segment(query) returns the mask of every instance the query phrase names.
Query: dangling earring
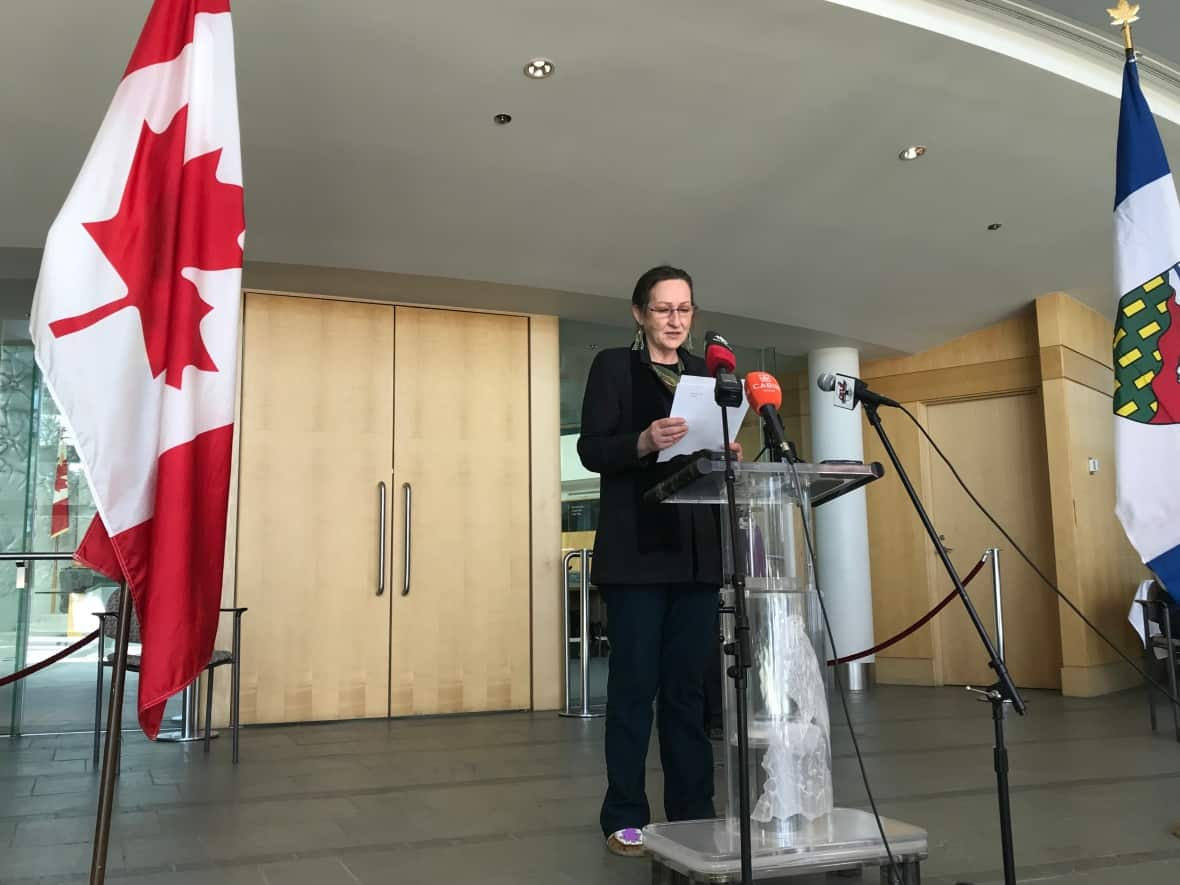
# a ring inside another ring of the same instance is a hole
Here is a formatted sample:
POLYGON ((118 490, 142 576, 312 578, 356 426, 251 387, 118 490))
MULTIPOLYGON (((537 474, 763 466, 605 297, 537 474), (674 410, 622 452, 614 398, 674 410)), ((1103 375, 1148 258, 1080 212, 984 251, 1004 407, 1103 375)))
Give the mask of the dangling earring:
POLYGON ((641 351, 645 349, 646 345, 646 341, 644 331, 642 326, 638 326, 632 344, 632 350, 641 351))

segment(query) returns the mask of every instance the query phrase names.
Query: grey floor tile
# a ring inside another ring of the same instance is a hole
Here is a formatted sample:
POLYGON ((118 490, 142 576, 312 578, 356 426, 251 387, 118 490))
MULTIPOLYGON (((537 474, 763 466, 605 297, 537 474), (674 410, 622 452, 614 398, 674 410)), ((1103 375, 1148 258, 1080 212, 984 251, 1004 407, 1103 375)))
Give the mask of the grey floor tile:
MULTIPOLYGON (((37 778, 33 776, 15 776, 0 779, 0 796, 12 797, 31 796, 37 778)), ((0 804, 0 809, 4 806, 0 804)), ((4 800, 0 799, 0 803, 4 800)))
MULTIPOLYGON (((54 846, 92 842, 96 823, 94 813, 22 821, 17 825, 15 842, 26 845, 54 846)), ((141 813, 115 813, 111 825, 111 839, 116 841, 123 838, 156 834, 161 831, 155 813, 145 812, 141 813)))
POLYGON ((619 858, 608 854, 596 832, 584 832, 575 834, 545 834, 526 839, 502 839, 460 844, 437 844, 387 853, 341 854, 346 866, 365 885, 391 882, 394 870, 399 885, 445 882, 455 885, 477 885, 519 883, 523 885, 554 885, 568 883, 584 885, 645 885, 651 881, 650 865, 644 859, 619 858))
MULTIPOLYGON (((150 743, 129 732, 112 831, 111 885, 272 885, 276 882, 519 883, 638 883, 651 881, 647 863, 614 858, 604 850, 596 822, 604 779, 601 721, 577 722, 542 713, 248 729, 243 736, 243 764, 232 766, 222 744, 207 756, 194 747, 150 743)), ((1025 881, 1144 885, 1179 881, 1180 842, 1167 831, 1180 817, 1180 750, 1167 734, 1150 734, 1141 691, 1093 699, 1064 699, 1049 692, 1029 692, 1029 717, 1009 721, 1017 859, 1025 881)), ((885 687, 850 698, 854 723, 883 813, 927 828, 931 849, 922 880, 935 885, 996 881, 999 868, 990 721, 985 708, 959 690, 885 687)), ((86 881, 98 779, 89 769, 89 735, 0 740, 0 883, 66 885, 86 881)), ((838 710, 832 727, 837 803, 855 806, 865 795, 838 710)), ((663 786, 654 734, 647 781, 654 815, 660 819, 663 786)), ((717 806, 725 804, 725 772, 717 767, 717 806)))
POLYGON ((162 832, 171 834, 186 833, 206 835, 237 831, 259 825, 273 827, 330 821, 342 823, 357 817, 361 813, 353 802, 345 798, 306 799, 300 798, 287 801, 243 801, 219 804, 214 808, 206 806, 188 806, 158 811, 156 815, 162 832))
POLYGON ((264 881, 269 885, 357 885, 358 880, 343 863, 339 858, 323 858, 267 864, 259 866, 264 881))
MULTIPOLYGON (((1136 885, 1174 885, 1180 881, 1180 858, 1176 859, 1138 864, 1132 867, 1122 866, 1114 866, 1091 870, 1066 872, 1057 877, 1041 879, 1048 885, 1127 885, 1132 882, 1136 885)), ((991 885, 991 882, 981 882, 980 885, 991 885)), ((996 885, 1003 879, 996 879, 996 885)))
MULTIPOLYGON (((258 867, 252 866, 238 867, 234 866, 195 870, 159 871, 154 873, 107 878, 108 885, 267 885, 258 867)), ((77 885, 88 885, 88 880, 80 881, 77 885)))
POLYGON ((213 859, 199 838, 191 835, 167 834, 169 835, 118 836, 119 855, 122 867, 130 873, 141 869, 167 866, 172 864, 181 865, 206 864, 213 859))
MULTIPOLYGON (((12 879, 80 875, 89 872, 92 856, 91 846, 86 844, 62 845, 48 851, 45 846, 17 844, 6 850, 0 860, 0 883, 12 879)), ((116 853, 109 868, 114 869, 121 865, 121 858, 116 853)))
POLYGON ((36 846, 57 846, 92 842, 96 821, 85 817, 69 817, 21 822, 17 829, 17 842, 23 845, 36 846))
POLYGON ((83 760, 62 760, 53 758, 53 751, 30 751, 27 755, 14 753, 0 754, 0 782, 16 777, 46 774, 69 774, 84 773, 86 768, 83 760))
POLYGON ((295 824, 269 821, 260 819, 248 823, 244 821, 235 827, 217 832, 206 832, 197 837, 209 857, 221 861, 257 860, 275 855, 290 855, 298 852, 323 850, 341 847, 344 843, 344 833, 334 821, 322 821, 295 824))
POLYGON ((97 803, 97 794, 70 793, 45 796, 30 796, 6 797, 0 790, 0 820, 22 819, 31 817, 67 813, 80 813, 93 812, 97 803))

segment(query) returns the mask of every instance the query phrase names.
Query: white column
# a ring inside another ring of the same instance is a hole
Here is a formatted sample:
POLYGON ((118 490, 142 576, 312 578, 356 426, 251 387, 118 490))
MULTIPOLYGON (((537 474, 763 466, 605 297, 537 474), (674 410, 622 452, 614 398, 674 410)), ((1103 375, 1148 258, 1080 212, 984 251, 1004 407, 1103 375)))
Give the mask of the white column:
MULTIPOLYGON (((826 602, 837 653, 844 656, 874 645, 867 516, 866 490, 860 489, 824 504, 815 511, 818 579, 826 602)), ((816 383, 818 376, 826 371, 859 377, 859 354, 855 348, 835 347, 816 350, 808 355, 811 431, 811 459, 815 464, 825 460, 864 460, 863 435, 864 419, 860 406, 851 411, 834 405, 833 393, 818 390, 816 383)), ((871 668, 851 666, 848 670, 852 687, 864 687, 871 668)))

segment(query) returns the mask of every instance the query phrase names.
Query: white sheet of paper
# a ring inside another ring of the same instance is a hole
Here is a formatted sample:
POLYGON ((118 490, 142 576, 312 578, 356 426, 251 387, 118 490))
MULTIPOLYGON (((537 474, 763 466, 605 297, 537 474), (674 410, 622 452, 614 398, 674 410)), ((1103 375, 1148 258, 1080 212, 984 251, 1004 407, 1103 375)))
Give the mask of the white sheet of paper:
MULTIPOLYGON (((720 451, 723 432, 720 407, 714 401, 715 379, 684 374, 677 384, 670 417, 684 418, 688 425, 686 434, 678 443, 660 452, 657 461, 664 462, 676 456, 689 454, 702 449, 720 451)), ((743 390, 741 406, 727 408, 731 443, 735 439, 748 409, 748 404, 743 390)))

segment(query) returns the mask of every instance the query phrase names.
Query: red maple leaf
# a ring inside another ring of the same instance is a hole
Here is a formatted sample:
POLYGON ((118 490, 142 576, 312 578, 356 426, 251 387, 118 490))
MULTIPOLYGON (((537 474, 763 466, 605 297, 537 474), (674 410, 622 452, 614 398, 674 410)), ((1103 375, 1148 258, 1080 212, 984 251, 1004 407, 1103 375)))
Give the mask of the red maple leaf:
POLYGON ((50 331, 59 338, 79 332, 128 307, 139 312, 147 355, 153 378, 165 373, 165 384, 180 389, 183 370, 190 365, 202 371, 218 371, 200 335, 200 322, 213 308, 201 298, 195 285, 180 274, 187 268, 211 271, 242 267, 242 250, 237 240, 244 229, 243 187, 217 181, 216 172, 221 154, 220 149, 184 161, 188 106, 179 110, 167 128, 159 135, 144 123, 118 211, 112 218, 83 225, 125 283, 127 295, 79 315, 50 322, 50 331))

